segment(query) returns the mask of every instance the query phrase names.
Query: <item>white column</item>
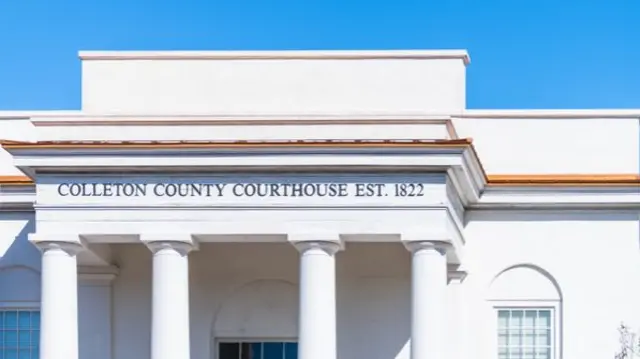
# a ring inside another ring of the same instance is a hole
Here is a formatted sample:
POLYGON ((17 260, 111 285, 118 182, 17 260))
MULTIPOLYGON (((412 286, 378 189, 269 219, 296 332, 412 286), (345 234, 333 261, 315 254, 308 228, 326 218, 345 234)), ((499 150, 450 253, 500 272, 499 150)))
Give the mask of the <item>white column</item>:
POLYGON ((41 285, 41 295, 40 358, 45 359, 78 359, 78 291, 77 260, 76 256, 82 249, 80 243, 52 241, 33 242, 42 252, 41 285))
POLYGON ((430 241, 411 241, 404 244, 411 251, 412 256, 411 335, 411 359, 445 359, 447 350, 446 345, 446 298, 447 274, 446 247, 441 243, 430 241))
POLYGON ((190 359, 190 329, 188 253, 192 250, 192 244, 183 242, 162 240, 164 241, 151 241, 145 242, 153 253, 152 308, 151 348, 151 359, 190 359))
POLYGON ((337 351, 336 318, 336 286, 335 253, 340 249, 340 245, 333 241, 302 241, 294 243, 300 254, 300 281, 298 359, 336 359, 337 351))

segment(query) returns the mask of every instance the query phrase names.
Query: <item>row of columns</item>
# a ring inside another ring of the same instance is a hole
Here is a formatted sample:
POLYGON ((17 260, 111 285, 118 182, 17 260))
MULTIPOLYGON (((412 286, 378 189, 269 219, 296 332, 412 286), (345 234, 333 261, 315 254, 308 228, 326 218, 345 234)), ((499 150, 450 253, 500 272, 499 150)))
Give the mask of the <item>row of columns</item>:
MULTIPOLYGON (((304 240, 293 243, 300 253, 300 277, 298 359, 337 359, 336 319, 336 286, 335 255, 340 249, 340 243, 332 240, 304 240)), ((188 254, 193 248, 190 243, 178 241, 164 240, 146 242, 153 255, 151 359, 190 359, 189 287, 188 254)), ((41 342, 40 351, 42 359, 78 359, 77 263, 76 256, 83 248, 79 243, 54 242, 39 242, 38 246, 42 252, 41 342)), ((445 359, 445 295, 447 280, 446 246, 439 242, 422 240, 405 242, 405 246, 412 254, 411 335, 411 359, 445 359)))

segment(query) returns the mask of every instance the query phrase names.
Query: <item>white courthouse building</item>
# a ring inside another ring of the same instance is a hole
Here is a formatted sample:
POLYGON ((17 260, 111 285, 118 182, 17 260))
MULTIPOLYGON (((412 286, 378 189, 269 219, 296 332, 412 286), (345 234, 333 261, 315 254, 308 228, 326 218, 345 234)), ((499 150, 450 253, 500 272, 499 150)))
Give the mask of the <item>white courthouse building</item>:
POLYGON ((281 52, 82 52, 82 107, 76 111, 0 111, 0 359, 608 359, 619 350, 619 324, 640 330, 640 110, 470 110, 465 105, 467 55, 465 51, 287 51, 281 52))

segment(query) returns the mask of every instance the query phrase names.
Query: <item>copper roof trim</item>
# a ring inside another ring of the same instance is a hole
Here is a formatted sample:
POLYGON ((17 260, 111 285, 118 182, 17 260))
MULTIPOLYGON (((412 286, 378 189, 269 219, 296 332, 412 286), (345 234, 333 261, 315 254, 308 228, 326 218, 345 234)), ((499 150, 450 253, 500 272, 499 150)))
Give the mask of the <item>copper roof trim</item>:
POLYGON ((506 174, 501 175, 488 175, 488 185, 499 186, 617 186, 636 185, 640 186, 640 175, 628 174, 560 174, 540 175, 522 174, 518 175, 506 174))
MULTIPOLYGON (((567 175, 559 174, 557 175, 488 175, 488 185, 497 187, 502 186, 519 186, 523 187, 530 186, 640 186, 640 175, 624 174, 603 174, 567 175)), ((25 176, 14 175, 12 176, 0 176, 0 185, 32 185, 33 181, 29 177, 25 176)))
POLYGON ((17 186, 30 185, 34 185, 33 181, 29 177, 21 175, 6 175, 4 176, 0 176, 0 185, 13 185, 17 186))
MULTIPOLYGON (((472 139, 445 139, 427 140, 423 139, 393 140, 293 140, 271 141, 45 141, 33 142, 11 141, 0 141, 1 146, 8 149, 118 149, 122 148, 137 149, 182 149, 215 148, 221 149, 230 148, 304 147, 314 147, 319 148, 336 147, 377 148, 375 147, 406 148, 435 147, 446 148, 458 148, 469 147, 473 152, 472 139)), ((557 174, 543 175, 521 174, 498 174, 487 176, 488 186, 577 186, 640 186, 640 175, 634 174, 557 174)), ((0 176, 0 184, 20 185, 25 184, 32 184, 31 179, 24 176, 0 176)))

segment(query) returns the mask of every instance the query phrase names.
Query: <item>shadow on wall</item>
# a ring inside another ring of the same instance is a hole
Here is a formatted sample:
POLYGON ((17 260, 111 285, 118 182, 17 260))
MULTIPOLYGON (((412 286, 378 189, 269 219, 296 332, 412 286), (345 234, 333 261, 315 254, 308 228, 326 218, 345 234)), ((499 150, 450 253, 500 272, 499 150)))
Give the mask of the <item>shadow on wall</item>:
POLYGON ((338 345, 339 357, 346 358, 397 359, 409 359, 410 355, 411 321, 411 286, 410 277, 361 277, 350 283, 343 283, 350 290, 342 290, 343 295, 337 298, 348 305, 338 307, 338 345))
POLYGON ((246 338, 268 338, 293 339, 297 337, 297 312, 298 290, 295 284, 282 280, 275 280, 263 279, 247 283, 233 291, 216 311, 212 325, 213 336, 216 340, 246 338))
POLYGON ((35 225, 32 214, 12 214, 4 217, 0 220, 0 227, 6 236, 0 238, 3 244, 2 248, 6 248, 0 258, 0 302, 5 306, 18 303, 40 302, 40 254, 37 248, 28 241, 28 234, 34 232, 35 225))
MULTIPOLYGON (((394 359, 409 358, 410 318, 410 282, 403 278, 359 278, 338 286, 337 309, 337 320, 338 352, 341 357, 364 357, 374 359, 394 359)), ((215 354, 217 342, 223 340, 296 340, 298 333, 298 288, 297 284, 282 280, 263 279, 246 283, 233 291, 215 312, 211 328, 212 333, 211 352, 215 354)))

